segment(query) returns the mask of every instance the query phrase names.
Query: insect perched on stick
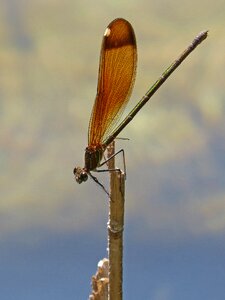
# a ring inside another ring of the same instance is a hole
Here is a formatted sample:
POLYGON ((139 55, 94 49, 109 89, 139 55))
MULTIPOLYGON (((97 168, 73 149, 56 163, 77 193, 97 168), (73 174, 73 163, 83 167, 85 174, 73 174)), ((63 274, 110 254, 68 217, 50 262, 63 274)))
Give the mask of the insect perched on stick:
POLYGON ((108 160, 102 161, 103 155, 107 147, 127 125, 144 105, 153 95, 172 73, 184 60, 207 36, 207 31, 201 32, 178 58, 170 65, 136 105, 120 124, 116 126, 119 119, 128 101, 133 88, 136 73, 137 57, 137 53, 136 40, 133 28, 129 22, 119 17, 110 23, 104 33, 100 58, 98 84, 97 89, 97 93, 89 124, 88 137, 88 145, 85 150, 85 164, 83 168, 79 167, 74 167, 74 174, 76 180, 79 184, 88 180, 88 175, 108 193, 104 187, 95 176, 92 175, 91 171, 102 172, 96 168, 103 166, 108 160))

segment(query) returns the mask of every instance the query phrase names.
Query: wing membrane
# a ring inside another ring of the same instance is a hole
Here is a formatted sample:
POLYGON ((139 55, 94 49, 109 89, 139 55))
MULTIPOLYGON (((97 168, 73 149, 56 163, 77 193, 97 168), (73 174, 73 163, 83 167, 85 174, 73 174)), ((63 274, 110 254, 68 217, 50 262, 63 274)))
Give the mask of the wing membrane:
POLYGON ((135 34, 130 23, 123 19, 117 19, 110 23, 105 32, 103 39, 100 58, 99 72, 97 93, 89 125, 88 144, 90 146, 96 146, 101 145, 110 134, 115 127, 129 99, 133 86, 136 74, 137 54, 135 34))

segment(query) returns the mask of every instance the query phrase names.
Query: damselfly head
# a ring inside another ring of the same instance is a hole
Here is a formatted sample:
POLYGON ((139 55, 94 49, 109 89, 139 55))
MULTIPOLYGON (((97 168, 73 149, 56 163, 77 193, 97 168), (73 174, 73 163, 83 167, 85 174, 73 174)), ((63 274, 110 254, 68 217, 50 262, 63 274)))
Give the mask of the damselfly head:
POLYGON ((85 169, 80 167, 75 167, 73 171, 74 175, 75 175, 75 179, 77 182, 77 183, 81 184, 83 182, 87 181, 88 177, 88 175, 85 169))

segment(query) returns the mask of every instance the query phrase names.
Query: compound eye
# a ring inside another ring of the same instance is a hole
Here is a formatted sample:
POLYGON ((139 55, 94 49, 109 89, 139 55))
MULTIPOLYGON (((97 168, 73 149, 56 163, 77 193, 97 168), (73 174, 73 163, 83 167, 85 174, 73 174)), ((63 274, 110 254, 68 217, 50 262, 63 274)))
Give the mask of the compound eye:
POLYGON ((82 172, 80 175, 80 178, 82 182, 83 182, 87 181, 88 177, 88 176, 86 172, 82 172))

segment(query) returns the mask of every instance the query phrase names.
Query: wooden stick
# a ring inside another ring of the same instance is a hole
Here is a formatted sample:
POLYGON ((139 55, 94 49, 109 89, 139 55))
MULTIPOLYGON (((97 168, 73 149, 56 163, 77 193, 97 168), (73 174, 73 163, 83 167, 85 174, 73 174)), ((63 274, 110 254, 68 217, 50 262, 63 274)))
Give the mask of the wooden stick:
MULTIPOLYGON (((110 196, 109 209, 108 232, 108 247, 109 269, 109 300, 122 300, 123 292, 122 288, 123 276, 123 240, 124 218, 124 205, 125 177, 123 171, 111 171, 110 174, 110 196)), ((113 141, 108 148, 108 157, 111 157, 115 152, 115 145, 113 141)), ((109 169, 115 169, 115 161, 113 157, 108 164, 109 169)))
POLYGON ((109 259, 105 258, 100 261, 99 261, 96 274, 92 276, 92 292, 90 296, 89 295, 89 300, 108 300, 108 281, 109 283, 108 274, 109 273, 108 266, 108 260, 109 259))

